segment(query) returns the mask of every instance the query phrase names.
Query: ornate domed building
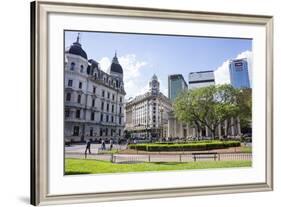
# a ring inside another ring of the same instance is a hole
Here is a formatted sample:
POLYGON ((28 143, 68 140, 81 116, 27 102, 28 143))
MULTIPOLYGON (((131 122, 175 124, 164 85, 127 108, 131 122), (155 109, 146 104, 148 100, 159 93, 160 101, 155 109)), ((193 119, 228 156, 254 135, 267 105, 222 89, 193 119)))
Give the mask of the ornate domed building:
POLYGON ((99 63, 92 59, 88 59, 87 53, 83 50, 78 33, 76 41, 71 46, 65 50, 65 78, 64 82, 65 86, 65 119, 64 134, 66 142, 80 142, 90 139, 94 140, 99 139, 107 140, 112 139, 117 140, 123 138, 124 128, 124 98, 125 94, 123 79, 123 69, 118 60, 116 52, 110 67, 110 72, 109 74, 100 69, 99 63))
POLYGON ((168 113, 172 110, 172 106, 171 102, 164 94, 160 92, 160 84, 156 75, 154 74, 151 79, 149 83, 149 90, 142 95, 137 96, 133 99, 126 103, 126 130, 129 131, 133 138, 149 139, 150 140, 162 138, 167 137, 168 129, 168 113))

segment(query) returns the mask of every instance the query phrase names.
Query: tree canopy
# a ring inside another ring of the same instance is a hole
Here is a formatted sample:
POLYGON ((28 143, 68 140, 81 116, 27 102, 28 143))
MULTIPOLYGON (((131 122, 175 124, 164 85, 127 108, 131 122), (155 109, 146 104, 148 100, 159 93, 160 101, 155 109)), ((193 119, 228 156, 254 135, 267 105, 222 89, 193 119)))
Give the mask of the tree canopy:
POLYGON ((226 120, 228 120, 233 117, 238 117, 247 123, 247 120, 251 120, 251 106, 252 102, 251 95, 251 89, 235 89, 230 85, 224 84, 226 85, 211 85, 211 86, 194 89, 184 91, 177 97, 173 105, 176 118, 191 125, 199 130, 206 126, 211 132, 213 137, 215 136, 215 132, 219 124, 226 120))

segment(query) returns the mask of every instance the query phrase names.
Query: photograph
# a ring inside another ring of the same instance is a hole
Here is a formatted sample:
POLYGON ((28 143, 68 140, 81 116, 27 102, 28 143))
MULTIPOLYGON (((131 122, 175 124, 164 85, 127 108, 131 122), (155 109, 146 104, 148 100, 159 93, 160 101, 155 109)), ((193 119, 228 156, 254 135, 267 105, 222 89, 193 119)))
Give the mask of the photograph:
POLYGON ((64 30, 63 66, 60 70, 64 70, 64 123, 63 128, 64 138, 64 175, 102 174, 115 173, 128 173, 194 170, 208 170, 220 168, 252 168, 252 138, 252 65, 253 59, 252 50, 253 38, 196 36, 164 34, 132 33, 72 30, 64 30))

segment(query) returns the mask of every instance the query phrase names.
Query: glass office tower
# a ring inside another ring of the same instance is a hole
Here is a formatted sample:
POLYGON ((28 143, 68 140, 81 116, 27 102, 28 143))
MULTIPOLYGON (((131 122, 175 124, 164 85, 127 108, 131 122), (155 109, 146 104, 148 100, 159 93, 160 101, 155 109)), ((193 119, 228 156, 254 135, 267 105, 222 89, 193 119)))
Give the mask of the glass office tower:
POLYGON ((182 75, 180 74, 175 74, 173 75, 169 75, 168 78, 168 96, 171 101, 174 101, 179 93, 188 87, 182 75))
POLYGON ((229 68, 231 85, 235 88, 250 88, 249 74, 248 71, 248 64, 247 59, 238 59, 230 61, 229 68))

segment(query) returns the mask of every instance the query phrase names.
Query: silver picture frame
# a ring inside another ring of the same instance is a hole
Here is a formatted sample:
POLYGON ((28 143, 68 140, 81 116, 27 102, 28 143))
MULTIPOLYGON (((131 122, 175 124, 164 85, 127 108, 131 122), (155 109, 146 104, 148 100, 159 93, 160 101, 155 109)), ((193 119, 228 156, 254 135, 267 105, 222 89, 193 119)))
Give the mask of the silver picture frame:
POLYGON ((100 5, 68 3, 41 1, 36 1, 31 3, 31 113, 31 204, 36 205, 59 204, 93 202, 142 199, 187 196, 213 194, 238 193, 246 192, 269 191, 273 190, 273 16, 205 12, 199 11, 173 10, 150 8, 100 5), (266 87, 266 115, 265 126, 266 132, 264 136, 266 145, 265 182, 260 183, 206 186, 204 187, 190 187, 143 190, 122 191, 80 194, 50 195, 48 192, 48 86, 49 82, 48 77, 48 15, 53 13, 66 14, 79 14, 127 17, 150 18, 173 20, 190 20, 207 22, 218 22, 242 24, 256 25, 260 25, 264 27, 266 32, 266 87))

